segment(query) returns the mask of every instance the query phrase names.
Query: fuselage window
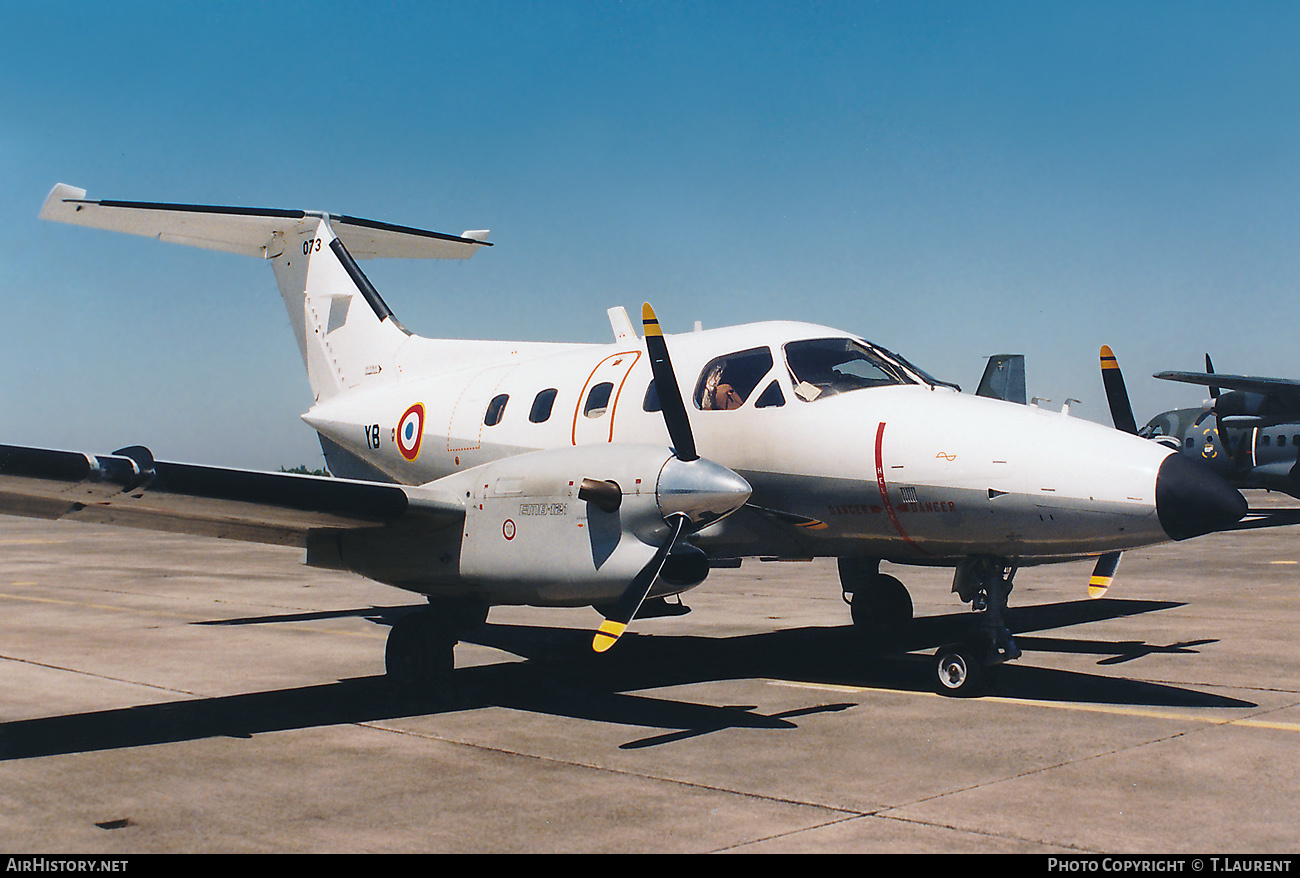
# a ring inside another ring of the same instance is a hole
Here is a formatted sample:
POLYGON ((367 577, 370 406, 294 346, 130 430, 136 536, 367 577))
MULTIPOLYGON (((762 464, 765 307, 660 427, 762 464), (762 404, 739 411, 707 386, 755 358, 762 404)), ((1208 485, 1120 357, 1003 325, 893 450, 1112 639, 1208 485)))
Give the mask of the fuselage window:
POLYGON ((1184 443, 1185 447, 1189 448, 1193 448, 1195 444, 1193 437, 1185 437, 1184 443))
POLYGON ((1270 446, 1271 438, 1270 436, 1266 434, 1262 436, 1262 443, 1265 447, 1270 446))
POLYGON ((484 419, 485 426, 495 426, 500 422, 509 398, 508 394, 502 394, 493 398, 489 404, 484 419))
POLYGON ((555 400, 559 390, 555 388, 550 388, 541 391, 536 395, 530 411, 529 420, 533 423, 541 423, 546 421, 550 418, 555 400))
POLYGON ((805 401, 809 401, 845 392, 872 387, 916 383, 905 371, 853 339, 845 338, 830 338, 790 342, 784 346, 787 364, 795 386, 795 394, 805 401))
POLYGON ((704 368, 694 394, 695 406, 702 410, 729 410, 741 407, 761 380, 771 371, 773 360, 770 350, 765 347, 735 353, 714 359, 704 368))
POLYGON ((650 413, 661 411, 661 406, 658 395, 656 382, 652 379, 647 388, 643 403, 643 411, 650 413))
POLYGON ((614 384, 607 382, 602 382, 592 387, 588 395, 583 412, 587 418, 599 418, 606 413, 614 384))

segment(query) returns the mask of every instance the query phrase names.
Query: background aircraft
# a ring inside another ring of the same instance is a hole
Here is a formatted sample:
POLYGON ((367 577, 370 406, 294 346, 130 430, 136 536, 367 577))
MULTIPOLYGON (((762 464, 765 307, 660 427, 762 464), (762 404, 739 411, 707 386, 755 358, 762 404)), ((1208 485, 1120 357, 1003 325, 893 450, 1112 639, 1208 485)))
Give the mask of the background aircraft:
MULTIPOLYGON (((317 431, 336 479, 161 462, 140 445, 105 454, 0 446, 0 511, 301 546, 309 565, 349 570, 428 597, 429 608, 395 623, 386 648, 389 673, 403 685, 430 685, 451 671, 456 640, 497 604, 597 607, 605 617, 591 643, 596 652, 610 649, 649 599, 679 593, 703 582, 711 566, 753 557, 783 561, 836 556, 855 625, 879 638, 911 621, 911 600, 901 582, 879 571, 881 561, 955 568, 953 590, 976 611, 968 638, 936 653, 936 686, 951 695, 976 692, 998 665, 1019 655, 1002 616, 1018 568, 1095 556, 1110 574, 1121 550, 1229 528, 1248 512, 1243 497, 1220 477, 1159 445, 1059 412, 961 392, 878 345, 831 327, 777 321, 688 333, 666 339, 649 304, 643 310, 640 339, 623 309, 611 309, 612 344, 553 344, 421 338, 402 327, 355 260, 376 257, 467 258, 487 245, 485 232, 446 234, 321 212, 97 200, 61 183, 49 194, 42 218, 263 258, 273 265, 315 401, 302 418, 317 431)), ((1024 398, 1013 372, 994 396, 1024 398)))
POLYGON ((1300 497, 1300 380, 1215 373, 1209 353, 1205 355, 1205 372, 1164 371, 1154 375, 1159 379, 1206 386, 1211 399, 1202 407, 1171 410, 1156 415, 1139 431, 1139 435, 1159 441, 1210 467, 1240 488, 1261 488, 1300 497))

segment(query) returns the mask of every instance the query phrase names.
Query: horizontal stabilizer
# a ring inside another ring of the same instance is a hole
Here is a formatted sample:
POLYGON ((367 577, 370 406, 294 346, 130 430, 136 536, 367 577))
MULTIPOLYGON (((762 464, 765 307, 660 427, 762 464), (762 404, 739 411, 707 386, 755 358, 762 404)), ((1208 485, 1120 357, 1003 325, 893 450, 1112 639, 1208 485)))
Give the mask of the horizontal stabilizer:
POLYGON ((276 245, 276 236, 287 237, 303 229, 309 219, 325 218, 354 258, 414 258, 467 259, 481 246, 492 246, 486 240, 488 231, 468 231, 458 236, 353 217, 298 210, 85 199, 86 190, 56 183, 39 214, 42 219, 150 237, 168 242, 271 259, 283 248, 276 245))

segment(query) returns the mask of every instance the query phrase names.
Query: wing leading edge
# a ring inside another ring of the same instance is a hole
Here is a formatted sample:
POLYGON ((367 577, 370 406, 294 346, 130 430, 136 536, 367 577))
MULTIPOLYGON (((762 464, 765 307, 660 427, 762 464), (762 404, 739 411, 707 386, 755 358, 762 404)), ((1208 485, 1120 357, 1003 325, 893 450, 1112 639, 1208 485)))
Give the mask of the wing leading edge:
POLYGON ((465 515, 463 505, 448 493, 436 489, 283 473, 261 472, 157 461, 142 447, 123 449, 110 455, 91 455, 78 452, 0 445, 0 513, 48 519, 65 519, 306 548, 311 533, 381 527, 417 517, 430 531, 461 524, 465 515))

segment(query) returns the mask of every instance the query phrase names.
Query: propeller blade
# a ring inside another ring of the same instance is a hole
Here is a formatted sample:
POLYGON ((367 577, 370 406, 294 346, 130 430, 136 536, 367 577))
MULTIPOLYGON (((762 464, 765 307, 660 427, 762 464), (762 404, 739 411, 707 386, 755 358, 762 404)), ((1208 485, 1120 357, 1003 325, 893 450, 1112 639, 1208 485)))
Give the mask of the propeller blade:
MULTIPOLYGON (((1207 374, 1214 374, 1214 370, 1210 356, 1207 351, 1205 355, 1205 365, 1207 374)), ((1211 399, 1217 399, 1220 392, 1220 388, 1216 386, 1209 386, 1208 388, 1211 399)))
POLYGON ((598 653, 603 653, 612 647, 622 635, 636 614, 662 569, 675 545, 684 533, 688 518, 683 514, 673 514, 668 522, 672 529, 668 539, 662 544, 650 561, 633 579, 600 626, 592 641, 592 649, 598 653))
POLYGON ((661 408, 672 444, 678 459, 684 462, 694 461, 699 457, 681 393, 672 366, 662 331, 654 311, 648 302, 643 307, 643 323, 645 340, 661 408))
POLYGON ((1116 429, 1135 435, 1137 434, 1137 427, 1121 371, 1113 351, 1106 344, 1100 348, 1100 359, 1102 378, 1113 420, 1116 429))
POLYGON ((1108 588, 1113 582, 1121 558, 1122 552, 1112 552, 1103 555, 1099 558, 1089 581, 1088 592, 1090 598, 1100 598, 1104 596, 1108 588))

